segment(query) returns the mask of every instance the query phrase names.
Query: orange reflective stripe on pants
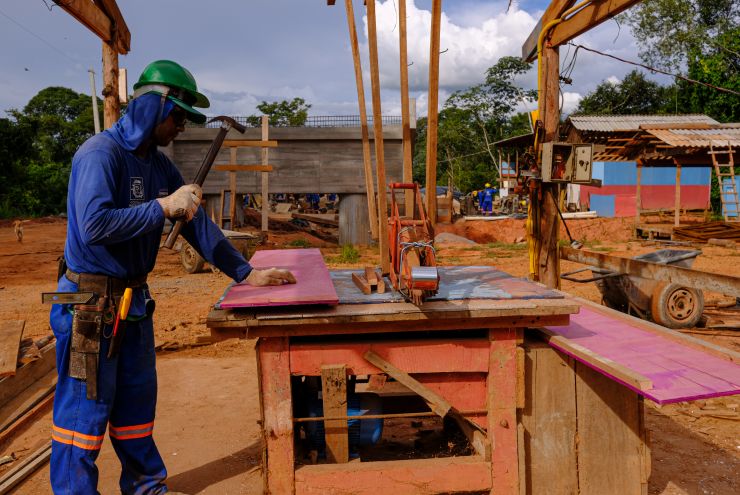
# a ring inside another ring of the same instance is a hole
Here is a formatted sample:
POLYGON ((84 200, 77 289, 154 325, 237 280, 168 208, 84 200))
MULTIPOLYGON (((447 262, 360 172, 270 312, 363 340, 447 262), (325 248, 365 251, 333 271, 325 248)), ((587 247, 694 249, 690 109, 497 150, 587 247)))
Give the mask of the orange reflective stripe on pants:
POLYGON ((99 450, 102 446, 104 435, 96 436, 83 434, 75 431, 62 428, 52 424, 52 439, 58 442, 70 445, 87 450, 99 450))
POLYGON ((154 422, 145 423, 145 424, 117 427, 116 427, 111 424, 109 427, 109 433, 112 438, 118 440, 128 440, 147 437, 152 435, 154 422))

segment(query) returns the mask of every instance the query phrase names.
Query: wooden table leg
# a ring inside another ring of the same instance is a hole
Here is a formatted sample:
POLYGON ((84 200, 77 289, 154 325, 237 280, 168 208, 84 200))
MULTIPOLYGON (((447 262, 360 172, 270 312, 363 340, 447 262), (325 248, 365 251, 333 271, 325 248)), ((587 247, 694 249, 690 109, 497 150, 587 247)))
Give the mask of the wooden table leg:
POLYGON ((502 495, 518 495, 519 490, 518 448, 516 407, 517 399, 517 363, 516 354, 518 329, 489 329, 490 351, 490 360, 488 378, 488 435, 492 443, 491 465, 492 471, 492 487, 491 494, 502 495))
POLYGON ((273 495, 294 494, 294 442, 291 389, 291 381, 289 365, 289 341, 287 337, 277 337, 275 338, 260 338, 257 345, 258 367, 262 415, 263 442, 263 462, 264 492, 273 495))

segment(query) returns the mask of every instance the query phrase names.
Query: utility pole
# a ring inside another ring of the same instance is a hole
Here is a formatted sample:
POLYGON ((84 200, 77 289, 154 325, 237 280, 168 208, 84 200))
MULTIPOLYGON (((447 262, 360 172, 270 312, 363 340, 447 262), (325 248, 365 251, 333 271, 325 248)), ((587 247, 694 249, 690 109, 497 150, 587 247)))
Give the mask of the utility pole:
POLYGON ((101 133, 100 122, 98 110, 96 90, 95 81, 95 74, 93 69, 88 69, 89 74, 91 89, 92 104, 95 134, 101 133))

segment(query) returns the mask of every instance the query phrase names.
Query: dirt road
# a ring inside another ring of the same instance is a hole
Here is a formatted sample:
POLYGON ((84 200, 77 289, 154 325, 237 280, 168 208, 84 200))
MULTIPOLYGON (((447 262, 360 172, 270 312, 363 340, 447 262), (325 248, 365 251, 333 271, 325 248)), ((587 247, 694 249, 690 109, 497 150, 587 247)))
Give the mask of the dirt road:
MULTIPOLYGON (((155 437, 169 469, 171 489, 187 493, 254 494, 262 493, 257 394, 252 341, 229 341, 160 355, 158 363, 160 390, 155 437)), ((649 487, 650 494, 740 494, 740 427, 736 418, 724 419, 708 416, 707 411, 738 411, 740 397, 735 397, 648 409, 647 422, 652 443, 652 474, 649 487)), ((56 260, 63 250, 66 225, 63 219, 42 219, 24 223, 23 243, 16 241, 11 222, 0 224, 0 320, 26 319, 26 336, 38 337, 49 334, 48 309, 40 304, 40 292, 55 290, 56 260)), ((182 270, 178 255, 163 248, 149 281, 157 304, 155 319, 156 340, 189 343, 206 334, 205 318, 211 306, 230 282, 224 274, 210 272, 188 275, 182 270)), ((511 243, 524 236, 523 221, 512 221, 457 224, 442 230, 471 237, 481 245, 439 245, 440 264, 491 265, 514 275, 527 276, 527 251, 524 245, 511 243)), ((591 248, 629 257, 658 248, 628 241, 631 223, 619 220, 571 221, 571 231, 591 248)), ((360 260, 353 265, 340 262, 340 249, 308 236, 295 234, 270 237, 267 248, 306 246, 320 247, 331 268, 357 267, 377 263, 379 258, 370 249, 361 250, 360 260)), ((740 252, 722 247, 706 247, 694 266, 699 269, 740 276, 740 252)), ((21 458, 29 453, 37 443, 49 440, 50 420, 49 414, 9 445, 0 446, 0 456, 14 452, 21 458)), ((101 454, 101 493, 115 493, 120 470, 110 445, 105 445, 101 454)), ((39 471, 20 488, 19 493, 48 493, 48 467, 39 471)), ((562 289, 597 302, 600 298, 593 284, 565 284, 562 289)), ((740 333, 736 336, 699 336, 718 344, 740 351, 740 333)), ((577 268, 575 264, 564 263, 563 271, 577 268)), ((0 467, 1 476, 12 465, 0 467)))

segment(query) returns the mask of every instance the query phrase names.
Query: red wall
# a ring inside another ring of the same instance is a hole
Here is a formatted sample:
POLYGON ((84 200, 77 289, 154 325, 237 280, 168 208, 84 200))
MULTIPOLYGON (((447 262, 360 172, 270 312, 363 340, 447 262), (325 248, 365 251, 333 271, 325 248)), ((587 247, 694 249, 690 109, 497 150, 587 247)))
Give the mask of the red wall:
MULTIPOLYGON (((636 191, 636 185, 613 185, 600 187, 586 186, 581 186, 580 201, 582 205, 588 206, 590 202, 590 194, 615 195, 615 216, 628 216, 635 215, 636 209, 635 201, 636 191)), ((673 209, 675 204, 675 185, 650 185, 648 186, 641 186, 640 193, 642 200, 641 209, 673 209)), ((681 185, 680 208, 689 209, 705 209, 709 207, 710 195, 710 187, 706 185, 681 185)))

